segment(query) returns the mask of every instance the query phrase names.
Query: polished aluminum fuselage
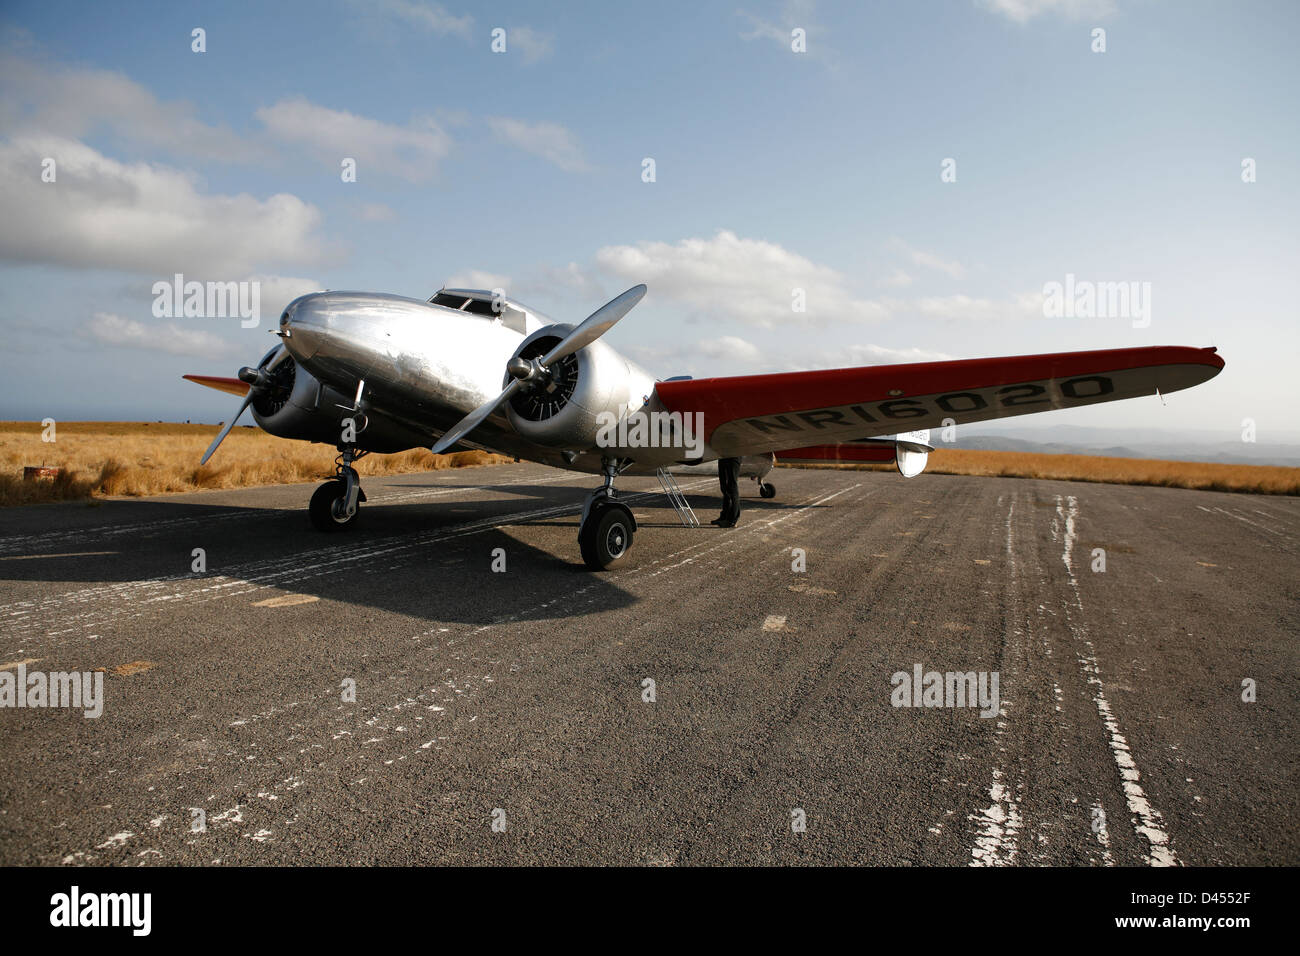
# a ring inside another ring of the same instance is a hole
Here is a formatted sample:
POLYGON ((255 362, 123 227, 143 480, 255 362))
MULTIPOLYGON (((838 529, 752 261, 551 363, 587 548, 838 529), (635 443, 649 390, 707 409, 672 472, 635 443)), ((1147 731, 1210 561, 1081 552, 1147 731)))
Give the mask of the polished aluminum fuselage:
MULTIPOLYGON (((470 412, 500 394, 506 378, 506 364, 530 334, 550 324, 546 318, 526 309, 513 303, 515 320, 509 325, 496 316, 480 315, 401 296, 348 292, 325 292, 306 295, 292 302, 281 315, 279 333, 293 360, 330 390, 351 400, 361 386, 361 409, 383 441, 368 445, 365 431, 357 438, 358 447, 397 452, 392 435, 409 436, 397 441, 407 447, 426 447, 470 412)), ((507 411, 500 410, 478 427, 464 445, 572 470, 600 473, 602 456, 631 457, 630 473, 644 473, 682 461, 681 448, 597 449, 594 432, 585 443, 570 441, 560 448, 526 439, 512 425, 507 411)), ((617 357, 618 371, 627 379, 615 401, 628 412, 661 408, 652 376, 602 343, 594 345, 617 357)), ((703 460, 717 457, 706 445, 703 460)))

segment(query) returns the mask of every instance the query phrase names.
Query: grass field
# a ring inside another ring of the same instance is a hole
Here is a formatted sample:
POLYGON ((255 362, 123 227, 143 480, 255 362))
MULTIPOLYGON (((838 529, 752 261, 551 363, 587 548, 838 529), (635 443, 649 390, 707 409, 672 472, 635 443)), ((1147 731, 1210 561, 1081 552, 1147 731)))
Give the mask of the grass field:
MULTIPOLYGON (((926 472, 943 474, 1034 478, 1173 487, 1234 492, 1293 495, 1300 495, 1300 468, 1107 457, 938 448, 930 455, 926 472)), ((893 470, 893 465, 830 465, 825 467, 873 470, 893 470)))
MULTIPOLYGON (((331 447, 275 438, 256 428, 235 428, 210 464, 200 467, 197 463, 218 429, 214 426, 161 423, 66 422, 56 425, 56 442, 44 443, 39 423, 0 422, 0 506, 67 500, 87 500, 107 496, 136 496, 319 480, 331 476, 336 452, 331 447), (23 480, 24 466, 55 465, 63 470, 56 480, 23 480)), ((1280 467, 937 448, 931 455, 927 471, 944 474, 1027 477, 1289 495, 1300 495, 1300 469, 1280 467)), ((421 449, 393 455, 372 455, 357 463, 361 475, 399 474, 506 462, 508 458, 475 451, 437 456, 421 449)), ((893 466, 849 466, 834 467, 881 469, 893 466)))
MULTIPOLYGON (((0 506, 112 496, 136 496, 318 480, 332 476, 335 448, 273 437, 257 428, 236 427, 206 467, 197 464, 218 430, 216 426, 162 423, 58 422, 54 442, 43 442, 40 423, 0 422, 0 506), (24 466, 55 465, 63 470, 56 480, 23 480, 24 466)), ((504 462, 511 459, 475 451, 435 456, 425 449, 390 455, 371 455, 358 462, 357 469, 363 476, 427 471, 504 462)))

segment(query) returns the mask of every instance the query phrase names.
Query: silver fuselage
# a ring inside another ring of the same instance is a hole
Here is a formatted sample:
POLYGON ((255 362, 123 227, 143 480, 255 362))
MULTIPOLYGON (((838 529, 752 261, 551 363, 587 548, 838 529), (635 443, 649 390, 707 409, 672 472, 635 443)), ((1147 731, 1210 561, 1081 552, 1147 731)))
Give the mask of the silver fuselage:
MULTIPOLYGON (((323 292, 303 296, 291 302, 280 318, 279 334, 291 357, 329 390, 351 401, 363 381, 361 405, 378 438, 369 446, 364 432, 357 445, 383 451, 400 451, 394 444, 425 448, 465 416, 500 393, 507 378, 506 364, 530 333, 551 325, 551 320, 512 301, 506 317, 476 314, 411 298, 375 293, 323 292)), ((657 468, 677 465, 684 459, 681 448, 597 448, 594 433, 584 446, 553 447, 523 438, 502 409, 486 420, 463 445, 577 471, 599 473, 604 455, 634 460, 627 473, 651 473, 657 468)), ((653 376, 600 342, 595 345, 616 356, 626 380, 621 393, 611 399, 628 412, 661 409, 653 376)), ((745 474, 766 473, 771 456, 745 462, 745 474)), ((698 460, 707 464, 718 457, 706 443, 698 460)))

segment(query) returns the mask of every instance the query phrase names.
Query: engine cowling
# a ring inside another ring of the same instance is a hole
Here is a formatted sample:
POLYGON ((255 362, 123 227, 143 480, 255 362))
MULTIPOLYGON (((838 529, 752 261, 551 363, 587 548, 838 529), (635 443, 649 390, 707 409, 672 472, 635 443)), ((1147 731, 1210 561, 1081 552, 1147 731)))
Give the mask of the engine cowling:
MULTIPOLYGON (((507 402, 506 411, 511 424, 520 435, 531 441, 551 447, 581 450, 591 447, 598 427, 597 415, 611 413, 618 418, 641 407, 653 392, 655 378, 601 340, 597 340, 554 364, 549 382, 538 387, 519 391, 507 402)), ((575 328, 566 324, 554 324, 539 329, 527 337, 516 351, 514 356, 525 359, 541 358, 575 328)), ((503 385, 511 380, 507 372, 503 385)))
MULTIPOLYGON (((426 444, 425 438, 385 416, 366 411, 354 412, 351 408, 353 398, 323 384, 289 355, 285 355, 268 373, 271 382, 256 393, 250 406, 256 423, 268 433, 284 438, 338 445, 342 437, 345 419, 353 417, 356 431, 355 445, 361 449, 383 453, 394 452, 426 444)), ((280 350, 278 345, 259 362, 258 369, 265 369, 280 350)))

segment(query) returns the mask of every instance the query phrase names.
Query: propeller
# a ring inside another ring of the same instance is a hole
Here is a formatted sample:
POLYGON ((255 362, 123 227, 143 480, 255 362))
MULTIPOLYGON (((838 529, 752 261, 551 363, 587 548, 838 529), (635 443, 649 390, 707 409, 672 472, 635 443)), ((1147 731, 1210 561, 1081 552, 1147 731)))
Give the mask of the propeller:
POLYGON ((568 356, 591 344, 621 320, 645 295, 647 288, 644 284, 639 284, 622 293, 593 313, 540 359, 524 359, 518 356, 512 357, 507 364, 507 371, 513 378, 500 394, 471 412, 444 434, 432 447, 433 454, 441 454, 475 429, 521 389, 534 388, 550 379, 550 367, 568 356))
POLYGON ((207 449, 200 461, 200 466, 205 465, 214 454, 242 415, 259 393, 270 387, 273 381, 270 373, 290 354, 282 345, 274 355, 256 368, 244 367, 239 370, 238 377, 243 381, 249 384, 249 388, 236 414, 227 422, 207 449))

